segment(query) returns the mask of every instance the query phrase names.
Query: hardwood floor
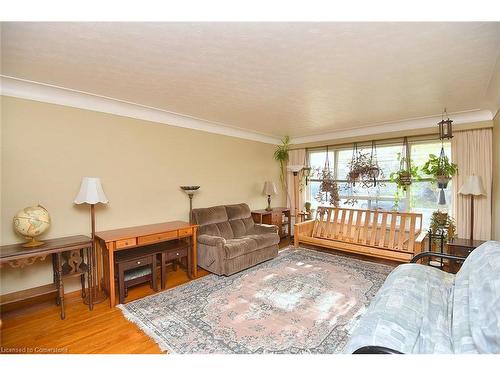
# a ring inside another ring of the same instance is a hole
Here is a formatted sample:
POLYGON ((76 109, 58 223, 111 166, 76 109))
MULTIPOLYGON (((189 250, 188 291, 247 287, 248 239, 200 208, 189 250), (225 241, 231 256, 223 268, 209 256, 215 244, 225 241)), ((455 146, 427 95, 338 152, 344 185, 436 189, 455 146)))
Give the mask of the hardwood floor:
MULTIPOLYGON (((109 300, 94 306, 94 311, 89 311, 87 306, 82 303, 79 292, 75 292, 66 295, 66 320, 59 320, 59 308, 53 301, 40 303, 23 308, 7 312, 2 314, 2 326, 0 332, 0 353, 30 352, 45 351, 49 353, 101 353, 105 354, 136 353, 148 354, 153 353, 161 353, 159 347, 135 325, 126 320, 118 308, 109 308, 109 300)), ((180 285, 189 281, 184 269, 180 268, 176 271, 169 270, 167 281, 167 289, 180 285)), ((146 284, 129 289, 128 301, 146 296, 155 292, 146 284)), ((199 269, 198 278, 209 274, 205 270, 199 269)))
MULTIPOLYGON (((0 331, 0 353, 32 352, 65 353, 113 353, 117 354, 136 353, 161 353, 158 346, 134 324, 125 319, 118 308, 109 308, 108 300, 95 306, 93 311, 89 311, 87 306, 83 304, 78 291, 66 296, 66 318, 63 322, 59 317, 59 307, 55 305, 54 300, 31 305, 2 314, 2 325, 0 331)), ((189 281, 186 272, 182 267, 175 271, 169 270, 167 285, 167 289, 180 285, 189 281)), ((127 301, 146 296, 155 292, 147 284, 130 289, 127 301)), ((289 246, 289 241, 285 239, 280 244, 280 249, 289 246)), ((199 268, 198 277, 203 277, 209 273, 199 268)), ((326 250, 331 253, 336 251, 326 250)))

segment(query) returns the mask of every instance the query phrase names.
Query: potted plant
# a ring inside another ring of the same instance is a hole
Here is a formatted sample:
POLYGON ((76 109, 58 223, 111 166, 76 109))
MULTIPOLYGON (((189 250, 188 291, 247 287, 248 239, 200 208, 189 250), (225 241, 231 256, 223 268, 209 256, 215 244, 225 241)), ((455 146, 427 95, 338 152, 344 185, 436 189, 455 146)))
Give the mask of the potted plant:
POLYGON ((458 171, 458 166, 454 163, 450 163, 448 157, 444 154, 444 150, 443 148, 439 157, 434 154, 430 154, 428 159, 422 168, 422 172, 433 177, 433 182, 436 182, 439 189, 446 189, 448 184, 451 179, 458 171))
POLYGON ((278 145, 274 153, 274 159, 280 163, 280 178, 283 190, 286 191, 287 184, 286 173, 286 165, 289 159, 290 140, 289 136, 285 136, 282 140, 282 144, 278 145))
POLYGON ((305 211, 309 213, 311 209, 311 202, 305 202, 304 206, 305 210, 305 211))
POLYGON ((439 234, 443 234, 447 240, 453 239, 456 235, 456 226, 454 220, 448 213, 437 210, 438 211, 434 211, 431 218, 430 227, 429 227, 433 233, 439 234))
POLYGON ((308 220, 312 219, 314 211, 314 209, 312 209, 312 205, 311 202, 305 202, 304 206, 307 218, 308 220))

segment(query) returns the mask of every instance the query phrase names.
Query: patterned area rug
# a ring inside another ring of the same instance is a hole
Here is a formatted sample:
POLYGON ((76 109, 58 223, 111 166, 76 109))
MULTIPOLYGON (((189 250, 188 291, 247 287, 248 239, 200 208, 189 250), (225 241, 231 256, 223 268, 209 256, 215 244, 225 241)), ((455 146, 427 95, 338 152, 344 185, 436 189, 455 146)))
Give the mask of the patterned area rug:
POLYGON ((276 258, 229 277, 210 275, 172 289, 119 306, 127 319, 135 323, 159 344, 160 348, 171 353, 337 353, 342 351, 349 337, 349 331, 384 282, 393 267, 312 250, 291 248, 280 252, 276 258))

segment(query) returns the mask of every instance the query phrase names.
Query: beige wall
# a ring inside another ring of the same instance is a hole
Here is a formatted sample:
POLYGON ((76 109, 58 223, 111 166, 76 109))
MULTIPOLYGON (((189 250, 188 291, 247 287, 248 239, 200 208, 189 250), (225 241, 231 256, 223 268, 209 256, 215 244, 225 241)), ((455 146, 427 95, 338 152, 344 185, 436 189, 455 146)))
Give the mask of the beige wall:
POLYGON ((492 204, 493 204, 492 211, 492 239, 500 241, 500 112, 498 112, 494 120, 493 137, 493 173, 492 204))
MULTIPOLYGON (((97 229, 101 230, 180 219, 187 220, 189 203, 186 195, 178 188, 182 184, 201 184, 200 194, 194 198, 194 207, 200 207, 228 203, 247 202, 251 208, 264 208, 267 200, 261 193, 264 180, 272 180, 279 184, 279 168, 272 158, 274 146, 256 142, 96 112, 2 96, 1 151, 1 245, 23 241, 12 229, 12 218, 19 209, 40 203, 49 210, 52 226, 43 238, 90 233, 89 206, 77 206, 72 203, 79 188, 82 175, 100 177, 110 203, 96 210, 97 229)), ((49 261, 21 269, 1 268, 1 292, 5 293, 51 282, 51 274, 49 261)), ((276 205, 281 204, 281 196, 274 199, 276 205)))

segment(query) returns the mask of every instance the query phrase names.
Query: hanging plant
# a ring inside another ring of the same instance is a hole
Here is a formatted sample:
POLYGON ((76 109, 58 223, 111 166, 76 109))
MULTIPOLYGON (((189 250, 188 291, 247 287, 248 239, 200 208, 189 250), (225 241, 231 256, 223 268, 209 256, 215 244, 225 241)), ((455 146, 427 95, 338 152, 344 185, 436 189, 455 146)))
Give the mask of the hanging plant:
POLYGON ((286 166, 289 159, 290 140, 289 136, 285 136, 282 140, 282 144, 278 145, 274 153, 274 159, 280 163, 280 179, 282 186, 283 191, 286 191, 287 189, 286 166))
POLYGON ((444 151, 443 146, 439 158, 434 154, 429 154, 429 158, 426 162, 422 168, 422 172, 432 177, 434 183, 437 183, 439 189, 443 189, 447 188, 448 183, 454 175, 458 173, 458 166, 454 163, 450 163, 449 160, 444 151))
POLYGON ((315 198, 318 202, 323 204, 327 202, 331 205, 337 207, 339 206, 340 198, 339 193, 338 186, 334 178, 332 170, 330 169, 328 153, 328 146, 327 148, 326 157, 325 161, 325 165, 321 172, 321 181, 319 190, 315 198))
POLYGON ((397 184, 397 188, 406 191, 411 184, 412 180, 416 180, 420 179, 418 172, 418 167, 413 167, 411 162, 408 142, 406 137, 404 137, 402 153, 398 153, 398 160, 400 164, 399 170, 390 174, 390 181, 397 184))
POLYGON ((382 174, 376 155, 376 148, 375 143, 373 140, 371 154, 359 151, 356 142, 353 147, 353 155, 351 161, 348 163, 349 167, 349 171, 346 177, 348 183, 351 187, 355 187, 356 182, 360 182, 363 188, 369 188, 377 185, 377 180, 382 174))

